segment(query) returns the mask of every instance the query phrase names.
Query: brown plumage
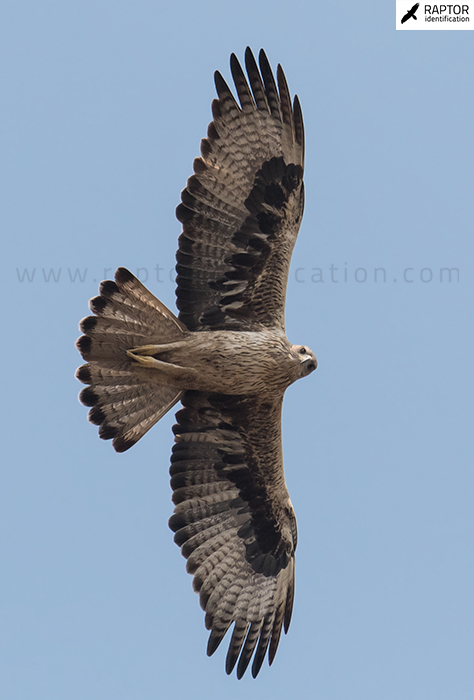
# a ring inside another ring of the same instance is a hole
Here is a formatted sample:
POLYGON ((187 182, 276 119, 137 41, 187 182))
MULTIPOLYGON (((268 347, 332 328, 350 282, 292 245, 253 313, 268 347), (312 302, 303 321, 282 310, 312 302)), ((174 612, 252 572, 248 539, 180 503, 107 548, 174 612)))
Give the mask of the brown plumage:
POLYGON ((99 426, 99 437, 112 440, 116 451, 126 451, 180 399, 184 408, 178 412, 170 470, 175 512, 169 521, 206 614, 205 623, 210 632, 208 654, 214 653, 228 629, 233 625, 225 667, 229 674, 237 663, 237 677, 242 677, 253 655, 252 675, 256 676, 267 653, 272 664, 283 627, 287 632, 293 607, 296 522, 284 479, 281 440, 281 408, 285 390, 293 381, 312 372, 317 364, 313 353, 304 346, 291 345, 285 336, 284 309, 289 263, 303 213, 304 134, 301 110, 296 96, 292 105, 282 67, 277 68, 277 86, 264 51, 259 52, 259 69, 249 48, 245 55, 248 82, 236 57, 231 55, 231 68, 239 104, 219 72, 214 75, 219 99, 213 101, 211 123, 176 213, 183 226, 177 254, 177 318, 128 271, 119 267, 114 281, 102 282, 99 295, 89 302, 94 315, 81 320, 78 348, 87 363, 78 369, 77 378, 88 386, 81 391, 80 401, 91 408, 88 419, 99 426))

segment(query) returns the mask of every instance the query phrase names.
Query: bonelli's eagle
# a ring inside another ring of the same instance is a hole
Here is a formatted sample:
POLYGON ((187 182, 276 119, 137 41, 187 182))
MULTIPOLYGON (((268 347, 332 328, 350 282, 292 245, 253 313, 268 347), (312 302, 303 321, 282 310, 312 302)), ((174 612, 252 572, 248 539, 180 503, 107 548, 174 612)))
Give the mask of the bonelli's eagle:
POLYGON ((177 414, 170 472, 175 510, 169 522, 200 597, 210 635, 207 650, 210 656, 233 624, 226 665, 229 674, 236 664, 239 679, 253 657, 252 674, 256 676, 267 653, 270 665, 274 659, 282 629, 289 629, 294 595, 294 573, 297 532, 295 516, 285 482, 282 459, 281 412, 285 389, 294 381, 311 373, 318 366, 314 354, 306 346, 290 344, 285 335, 284 310, 289 263, 303 213, 304 132, 301 109, 297 96, 292 103, 283 70, 278 66, 276 83, 264 51, 259 52, 259 68, 250 49, 244 54, 248 80, 234 54, 230 62, 239 103, 218 71, 214 74, 218 97, 212 104, 213 118, 176 212, 183 227, 177 254, 177 318, 126 269, 118 268, 114 281, 102 281, 99 295, 89 302, 93 315, 82 319, 77 346, 86 363, 77 370, 77 378, 86 385, 80 394, 80 401, 91 408, 88 419, 99 427, 99 437, 111 440, 118 453, 130 448, 179 400, 183 407, 177 414))

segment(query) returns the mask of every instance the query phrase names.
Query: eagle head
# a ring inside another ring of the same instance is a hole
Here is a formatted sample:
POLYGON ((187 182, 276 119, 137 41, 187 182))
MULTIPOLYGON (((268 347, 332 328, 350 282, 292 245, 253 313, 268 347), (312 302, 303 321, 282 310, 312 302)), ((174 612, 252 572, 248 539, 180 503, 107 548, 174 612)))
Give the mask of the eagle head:
POLYGON ((299 376, 303 377, 308 375, 316 369, 318 364, 314 354, 307 346, 299 345, 291 345, 291 358, 298 364, 299 372, 299 376))

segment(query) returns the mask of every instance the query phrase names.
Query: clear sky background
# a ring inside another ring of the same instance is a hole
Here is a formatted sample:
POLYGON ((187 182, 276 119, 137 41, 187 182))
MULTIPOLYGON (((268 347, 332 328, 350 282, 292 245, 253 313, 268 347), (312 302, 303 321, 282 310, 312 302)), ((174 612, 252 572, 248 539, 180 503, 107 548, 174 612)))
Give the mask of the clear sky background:
POLYGON ((30 2, 3 3, 0 10, 2 303, 2 445, 0 503, 0 685, 7 700, 103 700, 208 698, 315 698, 325 700, 469 700, 474 697, 473 332, 473 32, 395 32, 395 2, 307 1, 174 2, 30 2), (292 91, 301 98, 307 135, 305 216, 293 259, 288 289, 287 330, 290 341, 311 346, 320 361, 318 371, 288 389, 284 410, 285 471, 299 526, 296 599, 292 625, 270 670, 266 662, 257 680, 224 675, 225 645, 208 660, 202 611, 166 521, 172 512, 168 472, 174 417, 171 413, 129 452, 119 456, 97 434, 77 400, 77 325, 101 279, 121 264, 138 273, 156 295, 174 309, 173 265, 179 227, 174 211, 209 122, 215 68, 229 78, 229 55, 233 50, 241 60, 246 46, 265 49, 273 67, 282 62, 292 91))

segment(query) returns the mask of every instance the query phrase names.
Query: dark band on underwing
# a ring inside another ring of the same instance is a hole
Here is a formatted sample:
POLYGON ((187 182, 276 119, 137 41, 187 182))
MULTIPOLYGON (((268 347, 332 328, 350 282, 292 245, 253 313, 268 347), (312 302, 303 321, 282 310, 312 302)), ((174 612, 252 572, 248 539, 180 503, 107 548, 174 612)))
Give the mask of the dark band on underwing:
MULTIPOLYGON (((242 329, 259 318, 263 324, 274 321, 274 308, 269 308, 265 297, 268 290, 262 286, 261 273, 276 249, 276 244, 280 236, 285 236, 285 220, 293 220, 298 227, 303 211, 303 171, 300 165, 286 164, 282 156, 272 158, 264 163, 256 175, 249 195, 243 204, 249 214, 229 238, 229 247, 234 250, 227 254, 213 276, 210 269, 205 285, 202 267, 201 258, 207 251, 198 232, 204 229, 213 237, 218 230, 224 232, 227 226, 224 222, 218 208, 207 209, 207 219, 203 218, 203 199, 206 193, 195 174, 189 179, 187 188, 182 192, 182 203, 177 209, 177 217, 183 224, 183 232, 180 237, 177 255, 177 304, 180 311, 180 318, 192 331, 207 328, 211 330, 242 329), (296 214, 290 215, 286 209, 291 197, 298 202, 296 214)), ((275 260, 268 268, 275 268, 276 278, 281 279, 279 267, 283 262, 275 260)), ((275 303, 282 303, 276 294, 275 303)), ((215 206, 223 207, 222 202, 215 206)))
POLYGON ((175 533, 175 541, 182 549, 184 556, 189 557, 195 547, 196 523, 197 518, 212 518, 227 511, 230 517, 239 524, 238 535, 245 544, 246 558, 254 571, 272 577, 286 567, 296 548, 296 522, 293 514, 288 511, 287 516, 291 523, 292 541, 282 537, 279 525, 279 519, 273 510, 273 504, 266 487, 264 475, 260 474, 253 455, 246 445, 246 398, 237 396, 209 395, 205 406, 197 406, 202 399, 193 392, 187 392, 183 400, 184 409, 177 414, 178 423, 174 428, 177 442, 174 446, 170 471, 175 506, 202 495, 201 483, 213 483, 212 492, 224 496, 223 491, 228 491, 228 498, 222 498, 217 502, 198 511, 194 508, 177 512, 170 520, 170 527, 175 533), (224 446, 211 440, 197 439, 199 434, 209 437, 214 433, 225 438, 224 446), (192 434, 194 439, 186 440, 185 436, 192 434), (232 484, 239 490, 237 498, 232 484))
POLYGON ((237 318, 248 315, 250 311, 249 304, 252 294, 252 282, 259 277, 272 251, 273 242, 277 239, 285 216, 285 208, 291 196, 302 184, 303 171, 300 165, 286 165, 282 157, 275 157, 263 164, 261 169, 257 172, 252 189, 245 202, 245 207, 250 212, 241 227, 232 238, 232 243, 240 250, 226 258, 227 271, 216 280, 209 282, 209 288, 219 293, 215 303, 204 311, 200 320, 202 324, 212 327, 221 328, 227 316, 237 318))

